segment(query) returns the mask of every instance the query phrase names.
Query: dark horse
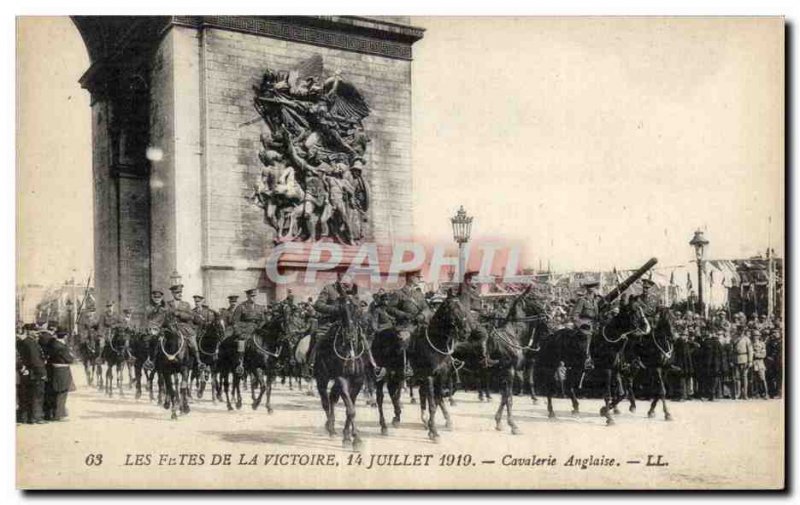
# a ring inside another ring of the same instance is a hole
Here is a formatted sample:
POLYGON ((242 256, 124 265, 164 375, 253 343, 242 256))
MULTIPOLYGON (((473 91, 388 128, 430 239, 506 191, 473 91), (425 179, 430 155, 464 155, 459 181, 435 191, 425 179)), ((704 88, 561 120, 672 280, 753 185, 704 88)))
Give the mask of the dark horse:
MULTIPOLYGON (((636 360, 631 359, 631 351, 638 337, 650 333, 651 329, 648 321, 641 307, 628 304, 622 304, 618 313, 600 326, 599 334, 594 337, 591 346, 594 367, 602 373, 605 383, 604 404, 599 413, 605 417, 607 425, 615 424, 611 413, 618 413, 617 406, 620 401, 625 398, 626 388, 623 382, 630 377, 630 370, 636 360)), ((632 411, 636 409, 632 404, 632 411)))
POLYGON ((421 417, 428 430, 428 438, 437 443, 440 437, 435 422, 437 408, 441 408, 448 429, 452 429, 452 422, 444 402, 445 390, 450 387, 454 360, 453 356, 456 342, 466 334, 466 313, 457 297, 451 295, 446 298, 436 310, 427 325, 418 326, 411 336, 408 353, 413 375, 409 385, 419 384, 421 417))
MULTIPOLYGON (((665 420, 669 421, 673 419, 666 402, 665 370, 671 366, 673 355, 675 338, 670 313, 666 308, 661 308, 651 332, 638 338, 634 343, 632 352, 644 368, 646 379, 649 383, 652 401, 648 413, 649 418, 654 417, 659 399, 662 403, 665 420)), ((632 393, 632 380, 629 384, 632 393)))
POLYGON ((500 327, 490 329, 487 350, 491 359, 498 362, 491 368, 498 377, 501 390, 501 400, 495 415, 496 430, 502 431, 503 410, 506 410, 507 422, 513 434, 520 434, 519 429, 513 418, 514 381, 518 372, 528 369, 526 361, 535 350, 535 339, 546 339, 549 331, 547 310, 537 300, 529 288, 513 300, 505 320, 500 327))
POLYGON ((95 376, 97 376, 98 388, 103 387, 102 367, 99 362, 100 358, 100 352, 98 344, 95 338, 91 335, 87 335, 83 339, 79 346, 80 358, 83 364, 88 386, 93 386, 95 376))
POLYGON ((166 397, 163 405, 165 409, 171 409, 172 413, 171 418, 174 420, 178 418, 177 411, 180 406, 181 413, 188 414, 190 410, 188 399, 189 371, 193 368, 193 361, 188 350, 188 341, 179 331, 174 323, 174 319, 170 320, 170 316, 160 331, 156 345, 155 362, 155 368, 159 376, 159 380, 164 382, 166 393, 166 397))
POLYGON ((282 352, 282 323, 277 319, 271 319, 255 330, 251 337, 247 339, 244 355, 244 369, 246 375, 250 375, 256 379, 252 384, 253 401, 252 406, 253 410, 257 410, 263 398, 267 413, 272 414, 271 398, 272 386, 275 378, 278 365, 278 360, 282 352), (258 386, 258 393, 255 392, 258 386))
POLYGON ((379 414, 379 421, 382 435, 388 435, 388 428, 386 424, 383 407, 385 385, 394 408, 394 416, 392 420, 392 427, 398 427, 402 410, 400 398, 405 377, 406 363, 406 352, 405 348, 408 343, 403 340, 400 333, 396 328, 392 327, 377 331, 371 344, 372 353, 377 365, 385 370, 385 374, 375 381, 375 396, 379 414))
POLYGON ((204 325, 198 330, 197 344, 201 362, 204 365, 199 372, 197 398, 202 398, 207 385, 210 379, 211 385, 211 395, 213 403, 221 399, 221 390, 218 378, 217 364, 219 357, 219 347, 225 336, 224 328, 221 320, 218 319, 210 323, 204 325))
POLYGON ((564 379, 564 392, 571 398, 573 416, 579 416, 579 404, 576 392, 582 387, 582 382, 589 368, 589 362, 588 347, 591 341, 591 336, 573 328, 563 328, 548 334, 535 335, 534 346, 538 348, 536 360, 537 374, 540 382, 544 387, 547 398, 547 405, 548 417, 552 419, 556 417, 551 398, 559 393, 560 389, 556 379, 556 373, 562 365, 567 370, 564 379))
POLYGON ((217 372, 219 377, 220 388, 224 391, 227 407, 229 411, 234 410, 230 400, 232 394, 237 410, 242 407, 241 384, 244 373, 243 359, 245 343, 245 340, 239 340, 232 336, 226 336, 220 343, 218 347, 217 372))
POLYGON ((316 344, 316 358, 314 364, 314 375, 322 406, 327 418, 325 427, 331 437, 335 436, 335 419, 334 408, 340 397, 344 400, 346 411, 346 418, 343 431, 343 447, 352 444, 352 448, 357 451, 361 449, 363 444, 355 423, 357 397, 364 383, 364 379, 369 361, 366 355, 368 350, 364 330, 359 324, 358 306, 351 295, 344 293, 343 288, 339 285, 340 295, 338 301, 338 318, 331 326, 324 338, 316 344), (331 380, 334 384, 329 388, 331 380))
POLYGON ((145 379, 150 401, 154 400, 153 387, 153 379, 155 375, 155 371, 152 357, 155 349, 154 346, 156 338, 148 332, 141 331, 133 333, 129 342, 130 353, 133 357, 134 361, 134 372, 135 398, 138 399, 142 396, 142 375, 145 379))
POLYGON ((130 330, 119 327, 111 328, 106 338, 102 353, 102 358, 105 362, 107 366, 105 388, 105 393, 109 396, 113 396, 113 378, 115 368, 117 373, 116 381, 120 396, 124 396, 122 384, 123 367, 127 362, 130 356, 128 345, 128 337, 130 330))

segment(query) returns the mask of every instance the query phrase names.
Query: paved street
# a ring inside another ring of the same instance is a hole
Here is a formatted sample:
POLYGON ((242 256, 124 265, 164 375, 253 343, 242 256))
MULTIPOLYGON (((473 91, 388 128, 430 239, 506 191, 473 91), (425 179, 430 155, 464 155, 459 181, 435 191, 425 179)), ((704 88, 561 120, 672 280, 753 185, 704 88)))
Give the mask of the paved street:
MULTIPOLYGON (((192 413, 173 422, 169 412, 144 399, 135 400, 132 391, 126 389, 124 398, 109 398, 86 385, 82 369, 74 366, 73 373, 80 388, 69 397, 70 419, 66 422, 18 426, 18 484, 25 487, 169 488, 190 486, 208 488, 343 488, 404 487, 482 488, 644 487, 648 488, 780 486, 782 477, 783 421, 783 401, 770 400, 669 403, 675 420, 647 419, 643 402, 636 414, 621 413, 615 426, 607 427, 598 413, 599 400, 583 400, 581 418, 570 417, 568 400, 556 400, 557 420, 547 419, 543 401, 534 406, 528 398, 516 396, 514 407, 522 435, 494 431, 493 416, 499 397, 495 396, 492 404, 479 403, 474 393, 458 392, 458 405, 451 409, 455 431, 443 431, 440 444, 430 443, 419 421, 419 409, 404 396, 403 422, 387 436, 380 436, 377 411, 359 400, 357 421, 366 444, 360 455, 342 447, 340 436, 329 438, 323 428, 324 418, 318 399, 277 384, 273 394, 274 414, 251 410, 249 392, 244 392, 245 404, 240 411, 228 412, 223 404, 214 404, 208 397, 192 402, 192 413), (593 458, 586 467, 569 464, 571 459, 593 458), (732 480, 728 475, 748 475, 749 481, 732 480), (217 464, 227 455, 230 464, 217 464)), ((341 406, 336 414, 340 430, 344 412, 341 406)))

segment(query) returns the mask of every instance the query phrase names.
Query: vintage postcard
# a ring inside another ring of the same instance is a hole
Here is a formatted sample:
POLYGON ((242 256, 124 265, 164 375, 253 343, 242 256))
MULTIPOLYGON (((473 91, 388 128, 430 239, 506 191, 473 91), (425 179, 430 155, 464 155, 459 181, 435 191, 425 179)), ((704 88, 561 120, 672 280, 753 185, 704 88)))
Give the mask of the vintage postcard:
POLYGON ((785 487, 784 305, 785 209, 784 163, 785 23, 781 17, 471 17, 249 16, 31 16, 17 18, 17 92, 16 483, 21 489, 500 490, 592 489, 779 490, 785 487))

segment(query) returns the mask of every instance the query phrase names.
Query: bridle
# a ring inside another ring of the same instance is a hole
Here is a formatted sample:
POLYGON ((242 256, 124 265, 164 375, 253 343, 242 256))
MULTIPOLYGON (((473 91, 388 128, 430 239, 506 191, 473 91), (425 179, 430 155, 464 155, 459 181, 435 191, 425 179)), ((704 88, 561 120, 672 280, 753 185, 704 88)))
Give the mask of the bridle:
POLYGON ((186 340, 184 336, 179 332, 172 332, 180 338, 180 343, 177 351, 173 355, 167 352, 164 346, 164 335, 159 336, 159 345, 161 351, 169 361, 175 361, 178 356, 183 350, 186 344, 186 340))
POLYGON ((641 307, 638 306, 633 309, 638 311, 644 323, 644 327, 635 327, 628 331, 624 332, 616 339, 610 339, 606 334, 606 329, 608 324, 601 326, 601 334, 605 341, 611 344, 615 344, 627 338, 632 333, 638 333, 644 335, 651 333, 651 327, 641 307))
POLYGON ((282 350, 282 346, 277 349, 274 353, 267 350, 262 347, 259 344, 256 338, 255 334, 250 337, 254 345, 259 352, 263 354, 277 359, 280 355, 282 350))

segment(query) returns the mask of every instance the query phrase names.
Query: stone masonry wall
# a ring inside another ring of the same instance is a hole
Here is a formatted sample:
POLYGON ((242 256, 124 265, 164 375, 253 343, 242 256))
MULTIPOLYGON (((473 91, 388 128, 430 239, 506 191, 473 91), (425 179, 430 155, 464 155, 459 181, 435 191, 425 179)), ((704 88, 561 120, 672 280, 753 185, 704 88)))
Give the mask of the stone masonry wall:
POLYGON ((247 200, 260 172, 259 149, 260 120, 248 125, 257 115, 252 105, 253 87, 259 83, 265 68, 286 70, 315 54, 321 54, 327 73, 339 69, 343 78, 357 86, 371 107, 372 113, 365 121, 365 128, 371 139, 367 156, 368 167, 364 174, 372 190, 367 239, 383 243, 412 237, 411 187, 411 94, 409 61, 351 52, 225 30, 205 28, 199 43, 203 102, 205 113, 204 141, 205 169, 203 228, 203 254, 204 286, 212 306, 222 304, 227 293, 238 293, 256 283, 265 291, 271 291, 261 270, 273 244, 273 230, 263 221, 263 211, 247 200))

